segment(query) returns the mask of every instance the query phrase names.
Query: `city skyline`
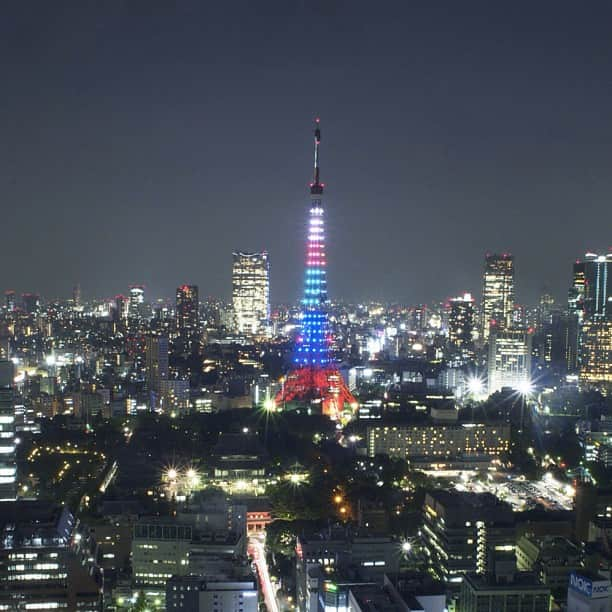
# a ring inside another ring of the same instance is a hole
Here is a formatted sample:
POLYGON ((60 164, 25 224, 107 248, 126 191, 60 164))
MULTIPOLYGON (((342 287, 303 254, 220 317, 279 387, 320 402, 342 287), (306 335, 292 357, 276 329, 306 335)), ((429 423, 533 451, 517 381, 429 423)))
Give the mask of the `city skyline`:
POLYGON ((307 128, 315 114, 323 116, 328 144, 324 159, 328 183, 331 299, 354 301, 369 299, 415 303, 442 300, 465 291, 479 295, 483 253, 509 251, 516 257, 517 301, 534 304, 544 290, 563 300, 571 280, 570 263, 588 251, 607 252, 612 218, 608 169, 612 163, 609 74, 612 50, 606 27, 611 9, 555 3, 553 23, 545 3, 530 8, 528 24, 519 4, 512 11, 478 4, 456 8, 387 6, 373 14, 366 4, 313 4, 257 11, 245 4, 240 11, 188 2, 176 8, 149 2, 146 10, 106 5, 93 10, 68 1, 64 8, 31 5, 7 9, 1 27, 3 55, 14 59, 2 68, 3 79, 12 84, 3 117, 6 146, 0 154, 1 188, 9 228, 0 248, 4 264, 3 289, 38 292, 49 298, 65 295, 79 282, 86 297, 124 293, 130 283, 144 283, 152 296, 171 296, 179 283, 197 283, 203 296, 230 297, 231 250, 270 252, 272 302, 293 302, 299 299, 301 279, 293 273, 301 263, 301 243, 307 229, 297 221, 306 207, 307 128), (307 53, 313 41, 319 54, 307 53))

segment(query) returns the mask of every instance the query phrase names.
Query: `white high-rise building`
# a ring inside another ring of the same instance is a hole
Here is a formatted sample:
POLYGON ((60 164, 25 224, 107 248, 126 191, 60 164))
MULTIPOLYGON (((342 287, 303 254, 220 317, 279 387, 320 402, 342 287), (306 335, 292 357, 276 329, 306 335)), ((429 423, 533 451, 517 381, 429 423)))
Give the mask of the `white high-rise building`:
POLYGON ((514 257, 509 254, 486 254, 485 265, 483 279, 482 309, 481 314, 482 340, 487 341, 491 331, 507 329, 513 326, 512 318, 513 314, 515 297, 514 286, 514 257))
POLYGON ((237 331, 244 334, 255 335, 269 335, 270 323, 269 278, 269 258, 266 251, 253 253, 233 252, 233 271, 232 275, 233 293, 233 307, 237 331))
POLYGON ((13 382, 14 376, 14 367, 12 361, 4 360, 0 362, 0 501, 14 501, 17 496, 16 444, 15 439, 15 412, 13 382))
POLYGON ((520 391, 529 387, 531 380, 531 347, 532 341, 531 334, 523 330, 506 330, 504 331, 496 331, 491 334, 489 340, 488 376, 488 388, 489 394, 495 393, 504 387, 512 388, 520 391))

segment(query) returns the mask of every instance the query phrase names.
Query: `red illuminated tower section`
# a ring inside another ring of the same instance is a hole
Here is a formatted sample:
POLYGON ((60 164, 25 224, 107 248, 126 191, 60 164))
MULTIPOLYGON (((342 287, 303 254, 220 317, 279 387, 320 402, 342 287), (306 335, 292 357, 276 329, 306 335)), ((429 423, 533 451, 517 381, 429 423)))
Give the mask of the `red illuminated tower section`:
POLYGON ((283 388, 276 398, 277 405, 285 405, 289 403, 308 403, 312 405, 320 404, 321 412, 333 419, 339 419, 346 410, 354 410, 356 402, 330 357, 330 334, 327 309, 328 304, 326 274, 325 225, 324 221, 323 192, 324 184, 320 182, 319 152, 321 135, 319 122, 317 118, 314 133, 314 174, 310 189, 311 194, 306 259, 304 294, 302 304, 301 333, 297 339, 293 358, 294 368, 288 375, 283 388))

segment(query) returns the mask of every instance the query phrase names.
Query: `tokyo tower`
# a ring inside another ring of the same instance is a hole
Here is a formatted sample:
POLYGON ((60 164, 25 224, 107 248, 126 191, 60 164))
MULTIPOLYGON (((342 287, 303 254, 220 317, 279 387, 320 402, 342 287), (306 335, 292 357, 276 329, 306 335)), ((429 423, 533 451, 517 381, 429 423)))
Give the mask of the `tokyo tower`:
POLYGON ((301 332, 297 339, 293 357, 294 367, 289 373, 283 387, 276 397, 274 402, 279 406, 292 402, 301 403, 320 404, 321 413, 333 419, 340 419, 345 410, 354 411, 357 403, 332 360, 330 353, 331 336, 329 326, 327 309, 328 303, 326 277, 325 231, 323 196, 324 184, 320 182, 319 152, 321 137, 319 119, 316 119, 314 134, 314 170, 313 181, 310 185, 310 203, 304 293, 302 304, 301 332))

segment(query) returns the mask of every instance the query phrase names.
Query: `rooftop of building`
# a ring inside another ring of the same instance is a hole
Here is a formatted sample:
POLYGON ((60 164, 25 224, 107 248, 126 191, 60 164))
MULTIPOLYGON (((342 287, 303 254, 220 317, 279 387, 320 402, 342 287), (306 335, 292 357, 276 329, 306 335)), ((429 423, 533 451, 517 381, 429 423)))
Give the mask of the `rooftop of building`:
POLYGON ((0 504, 0 520, 1 540, 0 545, 5 548, 14 548, 20 546, 56 546, 66 544, 71 536, 74 528, 74 518, 67 507, 40 501, 21 500, 15 502, 0 504))
POLYGON ((425 503, 428 505, 433 503, 443 515, 447 524, 451 525, 468 521, 492 520, 499 524, 513 525, 516 521, 510 505, 500 500, 494 495, 488 492, 482 493, 465 492, 445 490, 427 492, 425 503))
MULTIPOLYGON (((380 585, 365 584, 363 585, 355 585, 350 587, 350 591, 360 607, 363 612, 404 612, 406 608, 404 602, 395 602, 387 589, 380 585)), ((417 610, 423 607, 412 597, 406 602, 412 610, 417 610)))
POLYGON ((368 528, 358 528, 337 524, 318 530, 314 529, 306 530, 299 535, 299 541, 303 545, 320 542, 350 542, 365 540, 373 543, 375 541, 386 542, 393 541, 393 536, 368 528))
POLYGON ((221 433, 216 443, 211 452, 212 457, 217 459, 240 460, 247 458, 259 459, 265 456, 266 452, 256 435, 245 433, 221 433))
POLYGON ((465 574, 465 580, 476 590, 481 590, 485 591, 494 590, 504 591, 511 590, 529 590, 541 592, 549 592, 551 588, 541 583, 533 572, 516 572, 513 577, 512 581, 500 582, 496 580, 495 576, 472 573, 465 574))

